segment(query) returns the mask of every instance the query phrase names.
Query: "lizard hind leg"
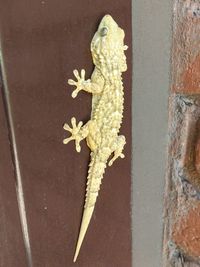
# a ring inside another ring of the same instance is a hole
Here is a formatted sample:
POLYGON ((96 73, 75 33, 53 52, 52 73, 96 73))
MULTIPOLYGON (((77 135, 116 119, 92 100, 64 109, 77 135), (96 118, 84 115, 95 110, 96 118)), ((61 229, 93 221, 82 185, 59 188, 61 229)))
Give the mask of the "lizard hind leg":
POLYGON ((126 145, 126 141, 125 136, 121 135, 119 136, 118 136, 113 146, 114 150, 113 148, 114 155, 113 158, 109 161, 108 166, 111 166, 113 163, 118 157, 123 158, 126 156, 122 153, 125 143, 126 145))
POLYGON ((81 120, 76 126, 76 120, 74 117, 71 119, 72 129, 66 122, 63 127, 63 128, 71 133, 71 136, 63 140, 63 144, 67 144, 71 141, 74 140, 75 142, 76 151, 78 152, 82 151, 81 150, 80 142, 87 137, 89 132, 88 128, 88 124, 87 123, 83 126, 82 127, 83 123, 81 120))

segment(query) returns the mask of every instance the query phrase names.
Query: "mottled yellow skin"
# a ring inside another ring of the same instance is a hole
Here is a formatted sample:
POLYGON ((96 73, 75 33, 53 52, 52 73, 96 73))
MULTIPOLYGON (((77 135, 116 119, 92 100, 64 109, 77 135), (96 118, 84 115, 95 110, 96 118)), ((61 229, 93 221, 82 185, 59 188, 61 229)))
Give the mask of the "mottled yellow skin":
POLYGON ((78 71, 74 69, 74 74, 77 80, 68 79, 68 84, 76 86, 75 90, 72 93, 72 97, 75 98, 79 91, 83 90, 93 94, 91 118, 85 125, 80 121, 77 126, 75 118, 71 118, 72 128, 66 123, 63 128, 71 133, 71 137, 64 139, 62 143, 67 144, 70 140, 75 140, 76 150, 80 153, 80 141, 86 138, 87 144, 91 151, 91 161, 89 167, 87 182, 87 189, 84 212, 78 241, 74 259, 76 261, 81 245, 90 221, 94 208, 107 162, 110 156, 114 153, 113 157, 108 164, 110 167, 118 157, 124 158, 123 149, 126 142, 124 135, 119 135, 119 131, 122 123, 124 98, 122 78, 122 72, 127 70, 126 58, 124 52, 128 48, 124 43, 124 32, 117 24, 110 15, 103 16, 103 18, 91 42, 91 51, 93 60, 95 67, 91 79, 85 81, 85 70, 81 70, 80 76, 78 71))

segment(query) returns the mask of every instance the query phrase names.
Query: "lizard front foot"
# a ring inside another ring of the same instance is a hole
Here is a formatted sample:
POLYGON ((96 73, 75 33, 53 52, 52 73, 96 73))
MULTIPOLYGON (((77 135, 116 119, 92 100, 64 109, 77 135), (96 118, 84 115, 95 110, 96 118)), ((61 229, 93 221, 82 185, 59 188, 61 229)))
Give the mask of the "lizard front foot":
POLYGON ((76 69, 73 71, 75 78, 76 76, 77 81, 75 81, 71 79, 68 80, 68 84, 71 85, 76 86, 76 88, 72 93, 72 97, 75 98, 79 92, 79 91, 83 90, 84 86, 84 84, 88 82, 89 81, 85 81, 85 70, 83 69, 81 70, 81 74, 80 76, 78 72, 76 69))
POLYGON ((81 128, 83 124, 83 123, 81 120, 76 127, 76 120, 74 117, 71 119, 72 129, 66 122, 63 127, 65 130, 70 132, 71 133, 71 137, 67 138, 66 137, 63 141, 64 144, 68 144, 71 140, 75 140, 76 151, 79 152, 81 151, 80 142, 82 139, 80 133, 81 128))

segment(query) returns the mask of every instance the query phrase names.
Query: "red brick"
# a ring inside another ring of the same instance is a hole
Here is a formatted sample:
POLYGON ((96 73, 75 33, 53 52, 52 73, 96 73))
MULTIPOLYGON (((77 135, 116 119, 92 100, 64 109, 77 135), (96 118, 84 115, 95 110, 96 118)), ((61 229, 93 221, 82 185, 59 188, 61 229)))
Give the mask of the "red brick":
POLYGON ((187 213, 182 215, 182 217, 180 216, 177 223, 174 224, 172 232, 172 238, 176 245, 182 249, 185 253, 193 257, 199 257, 200 255, 200 203, 196 203, 196 206, 189 209, 187 213))

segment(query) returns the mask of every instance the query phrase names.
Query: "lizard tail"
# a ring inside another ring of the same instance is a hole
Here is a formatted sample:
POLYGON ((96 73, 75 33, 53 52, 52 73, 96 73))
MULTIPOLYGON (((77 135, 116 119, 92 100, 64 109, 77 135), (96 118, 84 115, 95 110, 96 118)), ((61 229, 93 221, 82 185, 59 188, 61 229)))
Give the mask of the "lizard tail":
POLYGON ((101 160, 99 156, 93 152, 91 154, 91 161, 89 167, 88 175, 87 179, 87 183, 86 196, 84 209, 82 219, 79 235, 78 239, 75 253, 73 261, 75 262, 76 261, 83 241, 90 222, 94 209, 99 190, 100 190, 101 181, 103 177, 104 171, 105 173, 106 161, 108 160, 102 160, 105 162, 101 162, 101 160))
POLYGON ((91 219, 93 213, 94 207, 90 207, 92 208, 88 208, 84 209, 81 225, 79 236, 77 244, 75 253, 74 257, 73 262, 76 262, 81 246, 85 235, 91 219))

